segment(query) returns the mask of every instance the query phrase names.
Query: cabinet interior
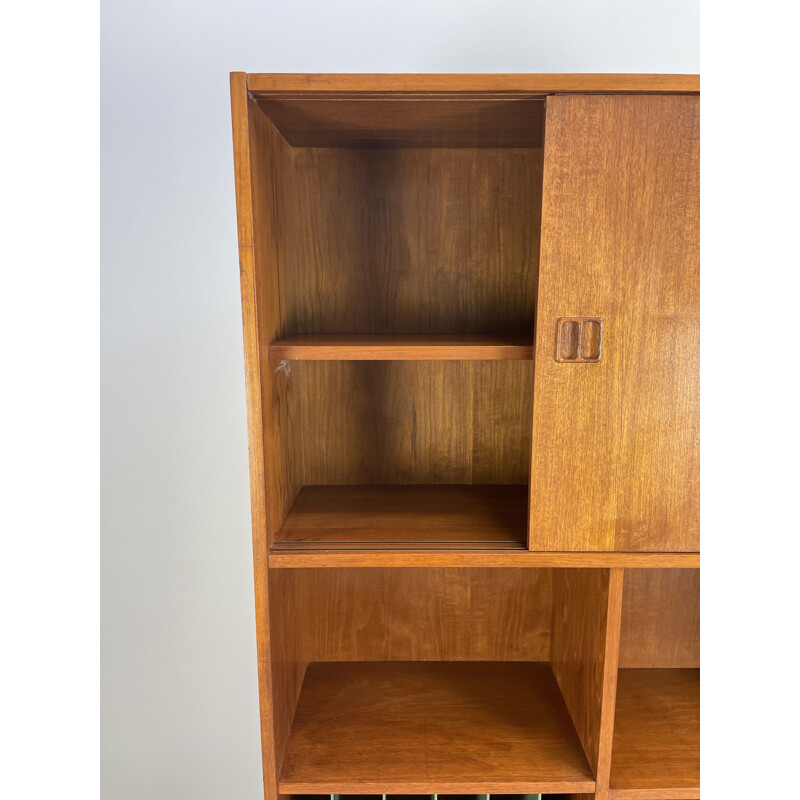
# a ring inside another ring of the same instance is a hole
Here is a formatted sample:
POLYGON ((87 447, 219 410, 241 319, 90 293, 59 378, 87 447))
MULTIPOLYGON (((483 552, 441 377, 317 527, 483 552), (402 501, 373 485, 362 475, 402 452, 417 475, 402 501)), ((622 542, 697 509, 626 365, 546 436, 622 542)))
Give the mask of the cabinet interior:
POLYGON ((281 417, 272 447, 280 450, 283 505, 270 541, 279 548, 360 544, 368 546, 526 547, 533 380, 532 353, 538 272, 544 109, 543 98, 419 98, 377 97, 369 99, 263 98, 251 112, 258 173, 264 175, 261 218, 271 251, 260 268, 273 273, 263 279, 278 293, 279 325, 270 333, 262 370, 272 376, 272 402, 281 417), (484 486, 503 486, 506 510, 498 519, 479 498, 484 486), (460 526, 461 534, 448 533, 454 507, 479 506, 473 525, 460 526), (417 514, 412 542, 399 508, 426 507, 428 515, 417 514), (330 517, 330 507, 350 508, 352 519, 330 517), (345 348, 349 358, 335 357, 335 347, 345 348), (381 514, 387 524, 375 524, 374 514, 381 514), (322 531, 316 542, 307 532, 322 531))

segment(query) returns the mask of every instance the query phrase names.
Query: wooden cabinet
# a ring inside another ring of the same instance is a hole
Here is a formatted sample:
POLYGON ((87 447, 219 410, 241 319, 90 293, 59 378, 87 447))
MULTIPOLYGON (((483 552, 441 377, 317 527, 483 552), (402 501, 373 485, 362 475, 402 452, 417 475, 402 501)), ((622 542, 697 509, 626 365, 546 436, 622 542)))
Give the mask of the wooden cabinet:
POLYGON ((283 795, 516 795, 679 800, 699 797, 698 272, 698 81, 695 76, 509 75, 234 75, 231 83, 247 390, 264 787, 267 800, 283 795))

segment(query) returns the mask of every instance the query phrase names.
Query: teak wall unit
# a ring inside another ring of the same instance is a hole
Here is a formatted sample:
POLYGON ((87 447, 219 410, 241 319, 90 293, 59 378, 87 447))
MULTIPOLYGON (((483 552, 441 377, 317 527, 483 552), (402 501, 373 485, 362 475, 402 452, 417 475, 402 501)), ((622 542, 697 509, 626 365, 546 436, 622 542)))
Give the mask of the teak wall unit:
POLYGON ((264 788, 267 800, 289 795, 549 794, 575 798, 681 800, 699 797, 699 421, 698 407, 699 219, 699 79, 692 75, 274 75, 233 73, 231 83, 247 390, 264 788))

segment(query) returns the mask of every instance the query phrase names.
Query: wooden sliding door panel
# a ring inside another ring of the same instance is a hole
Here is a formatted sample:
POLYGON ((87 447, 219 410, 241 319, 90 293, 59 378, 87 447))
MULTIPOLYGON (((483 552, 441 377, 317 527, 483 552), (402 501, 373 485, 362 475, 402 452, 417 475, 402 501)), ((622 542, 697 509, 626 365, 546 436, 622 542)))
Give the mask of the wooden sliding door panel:
POLYGON ((647 96, 555 96, 547 99, 539 291, 535 360, 530 536, 533 550, 698 551, 699 547, 699 100, 696 96, 647 96))

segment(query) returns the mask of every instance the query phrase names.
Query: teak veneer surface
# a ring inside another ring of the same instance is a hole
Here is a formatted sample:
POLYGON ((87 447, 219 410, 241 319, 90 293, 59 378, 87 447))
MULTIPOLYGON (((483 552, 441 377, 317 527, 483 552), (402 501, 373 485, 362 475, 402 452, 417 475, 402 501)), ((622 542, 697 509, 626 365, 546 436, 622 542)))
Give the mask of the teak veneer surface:
POLYGON ((262 761, 265 797, 274 798, 277 792, 277 765, 281 761, 299 683, 286 674, 274 676, 269 627, 269 586, 267 552, 272 532, 288 510, 287 501, 292 494, 282 473, 286 465, 269 399, 273 390, 270 373, 262 374, 260 355, 263 347, 279 332, 277 271, 269 241, 274 235, 270 205, 270 187, 265 178, 265 157, 272 143, 263 115, 248 97, 244 73, 231 75, 231 100, 246 384, 251 506, 262 761))
POLYGON ((698 553, 625 553, 535 552, 524 550, 505 551, 423 550, 411 548, 400 550, 389 549, 371 550, 330 550, 311 552, 294 548, 288 552, 274 549, 269 554, 269 568, 303 568, 324 569, 336 567, 366 568, 371 567, 473 567, 532 568, 547 567, 570 568, 646 567, 652 569, 669 568, 694 570, 699 567, 700 557, 698 553))
POLYGON ((375 485, 369 486, 307 486, 302 488, 273 546, 333 547, 344 543, 365 547, 384 544, 399 547, 406 545, 419 546, 426 543, 455 546, 490 545, 494 547, 525 548, 527 487, 522 485, 502 486, 458 485, 375 485))
POLYGON ((700 569, 629 569, 625 571, 620 642, 620 668, 700 668, 700 569))
POLYGON ((624 669, 619 672, 617 687, 617 700, 610 782, 612 800, 693 800, 700 797, 700 675, 698 669, 624 669))
POLYGON ((536 329, 530 524, 532 550, 697 551, 699 540, 699 97, 597 96, 570 95, 548 98, 538 312, 536 329), (600 317, 603 321, 602 357, 598 363, 558 363, 555 358, 558 321, 564 317, 600 317))
POLYGON ((302 661, 545 661, 549 658, 552 596, 552 570, 536 570, 481 568, 429 568, 414 570, 388 568, 305 570, 280 570, 288 579, 293 606, 289 614, 291 626, 298 629, 296 651, 302 661))
POLYGON ((347 792, 361 793, 506 792, 593 792, 594 779, 548 664, 478 662, 354 662, 348 663, 312 663, 307 670, 281 772, 280 787, 282 793, 347 792))
POLYGON ((259 98, 259 104, 285 139, 295 147, 541 147, 543 138, 544 100, 525 98, 402 98, 395 97, 347 98, 290 97, 286 98, 259 98))
POLYGON ((530 465, 530 437, 533 366, 531 361, 289 361, 281 368, 275 360, 266 363, 283 390, 289 410, 284 426, 284 448, 290 452, 295 485, 436 484, 527 484, 530 465))
POLYGON ((542 150, 533 148, 291 148, 265 117, 278 142, 271 178, 276 192, 275 218, 279 234, 274 240, 279 280, 282 334, 504 335, 525 336, 532 342, 538 269, 542 150))
MULTIPOLYGON (((421 74, 271 73, 251 73, 246 75, 247 87, 255 96, 297 93, 301 95, 318 92, 324 96, 337 93, 370 94, 389 92, 422 93, 452 92, 469 94, 496 93, 542 94, 582 92, 595 93, 698 93, 700 89, 700 77, 695 74, 533 73, 515 74, 502 73, 488 74, 421 74)), ((239 73, 244 79, 245 73, 239 73)))
POLYGON ((624 570, 616 569, 558 569, 553 571, 553 619, 551 635, 551 659, 553 671, 597 781, 596 796, 599 800, 607 800, 614 718, 614 709, 619 648, 620 623, 624 570))
POLYGON ((332 335, 287 336, 269 344, 269 358, 274 360, 287 359, 322 360, 532 360, 533 348, 533 337, 506 337, 486 335, 436 336, 416 335, 396 336, 386 335, 380 336, 332 335))

